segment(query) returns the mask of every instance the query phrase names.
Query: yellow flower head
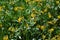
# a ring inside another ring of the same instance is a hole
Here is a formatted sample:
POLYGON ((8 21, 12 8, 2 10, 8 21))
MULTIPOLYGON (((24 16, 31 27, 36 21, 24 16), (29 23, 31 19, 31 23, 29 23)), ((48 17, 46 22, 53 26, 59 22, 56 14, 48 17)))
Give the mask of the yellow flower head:
POLYGON ((2 6, 0 6, 0 11, 2 11, 2 6))
POLYGON ((42 35, 42 37, 44 40, 46 36, 44 35, 42 35))
POLYGON ((7 35, 3 37, 3 40, 8 40, 8 35, 7 35))
POLYGON ((23 7, 19 7, 20 11, 21 10, 25 9, 23 7))
POLYGON ((41 26, 40 29, 43 30, 45 29, 45 26, 41 26))
POLYGON ((45 11, 43 12, 47 12, 47 8, 43 10, 45 11))
POLYGON ((52 17, 52 16, 50 12, 48 14, 49 19, 50 18, 52 17))
POLYGON ((36 15, 37 14, 32 13, 31 16, 32 17, 34 18, 36 15))
POLYGON ((26 3, 30 1, 31 0, 27 0, 25 1, 26 3))
POLYGON ((9 27, 9 29, 8 30, 12 32, 16 31, 15 30, 15 28, 13 27, 9 27))
POLYGON ((59 18, 57 19, 60 19, 60 15, 56 16, 59 18))
POLYGON ((19 17, 18 20, 19 24, 21 22, 24 17, 19 17))
POLYGON ((0 22, 0 27, 1 29, 2 25, 0 22))
POLYGON ((54 28, 52 28, 48 30, 51 34, 54 30, 54 28))
POLYGON ((56 4, 59 4, 59 1, 56 1, 56 4))
POLYGON ((18 8, 20 7, 14 7, 14 11, 18 11, 18 8))
POLYGON ((29 26, 27 23, 26 25, 27 29, 29 26))
POLYGON ((49 24, 53 24, 53 22, 52 21, 48 21, 49 24))

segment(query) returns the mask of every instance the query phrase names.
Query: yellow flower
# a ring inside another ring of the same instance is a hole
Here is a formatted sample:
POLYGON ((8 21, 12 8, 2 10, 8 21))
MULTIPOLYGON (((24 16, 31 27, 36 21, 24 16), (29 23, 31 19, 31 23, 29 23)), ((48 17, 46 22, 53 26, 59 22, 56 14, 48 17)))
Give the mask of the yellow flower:
POLYGON ((30 1, 31 0, 27 0, 25 1, 26 3, 30 1))
POLYGON ((59 18, 57 19, 60 19, 60 15, 56 16, 59 18))
POLYGON ((54 30, 54 28, 52 28, 48 30, 51 34, 54 30))
POLYGON ((3 40, 8 40, 8 35, 5 35, 3 38, 3 40))
POLYGON ((59 4, 59 1, 56 1, 56 4, 59 4))
POLYGON ((2 25, 0 22, 0 27, 1 29, 2 25))
POLYGON ((33 0, 37 2, 42 2, 42 0, 33 0))
POLYGON ((21 22, 24 17, 19 17, 18 20, 19 24, 21 22))
POLYGON ((48 21, 49 24, 53 24, 52 21, 48 21))
POLYGON ((36 15, 37 14, 32 13, 31 16, 32 17, 34 18, 36 15))
POLYGON ((2 11, 2 6, 0 6, 0 11, 2 11))
POLYGON ((26 25, 27 29, 29 26, 27 23, 26 25))
POLYGON ((45 26, 40 26, 40 29, 43 30, 45 29, 45 26))
POLYGON ((49 19, 50 18, 52 17, 52 16, 50 12, 48 14, 49 19))
POLYGON ((47 12, 47 8, 43 10, 45 11, 43 12, 47 12))
POLYGON ((52 37, 54 38, 51 38, 51 40, 56 40, 56 37, 52 37))
POLYGON ((18 11, 18 8, 20 7, 14 7, 14 11, 18 11))
POLYGON ((19 7, 20 11, 21 10, 25 9, 23 7, 19 7))
POLYGON ((46 36, 44 35, 42 35, 43 40, 44 40, 46 36))
POLYGON ((16 31, 15 30, 15 28, 13 27, 9 27, 9 29, 8 30, 12 32, 16 31))
POLYGON ((44 11, 41 11, 42 14, 44 14, 44 11))

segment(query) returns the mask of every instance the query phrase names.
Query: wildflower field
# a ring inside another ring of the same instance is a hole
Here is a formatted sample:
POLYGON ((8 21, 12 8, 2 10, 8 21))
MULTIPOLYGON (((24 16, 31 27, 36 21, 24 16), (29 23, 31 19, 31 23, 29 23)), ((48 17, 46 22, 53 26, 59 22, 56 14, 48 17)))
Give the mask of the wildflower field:
POLYGON ((0 40, 60 40, 60 0, 0 0, 0 40))

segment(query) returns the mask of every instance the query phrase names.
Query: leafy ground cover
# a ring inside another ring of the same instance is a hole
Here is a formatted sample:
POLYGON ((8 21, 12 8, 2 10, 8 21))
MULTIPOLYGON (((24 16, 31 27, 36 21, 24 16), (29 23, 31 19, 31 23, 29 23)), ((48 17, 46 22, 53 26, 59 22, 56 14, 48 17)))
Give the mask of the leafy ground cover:
POLYGON ((60 40, 60 0, 0 0, 0 40, 60 40))

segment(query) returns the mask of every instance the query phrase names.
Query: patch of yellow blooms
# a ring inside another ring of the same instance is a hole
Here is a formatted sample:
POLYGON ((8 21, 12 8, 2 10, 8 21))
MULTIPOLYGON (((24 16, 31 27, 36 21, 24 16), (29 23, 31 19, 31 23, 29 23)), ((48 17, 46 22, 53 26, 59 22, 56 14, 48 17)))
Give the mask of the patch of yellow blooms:
POLYGON ((1 12, 3 8, 1 7, 3 6, 0 6, 0 10, 1 12))
POLYGON ((44 30, 46 27, 44 25, 40 26, 42 25, 37 25, 37 26, 39 29, 44 30))
POLYGON ((50 12, 48 14, 49 19, 50 18, 52 17, 52 16, 50 12))
POLYGON ((9 29, 8 30, 12 32, 16 31, 15 30, 15 28, 13 27, 9 27, 9 29))
POLYGON ((52 28, 48 30, 51 34, 54 30, 54 28, 52 28))
POLYGON ((58 15, 57 18, 60 19, 60 15, 58 15))
POLYGON ((33 13, 31 15, 32 19, 33 18, 37 15, 33 13))
POLYGON ((3 38, 3 40, 8 40, 8 35, 5 35, 3 38))
POLYGON ((1 29, 2 25, 0 22, 0 27, 1 29))
POLYGON ((19 17, 18 20, 19 24, 21 22, 24 17, 19 17))
POLYGON ((56 1, 56 4, 59 4, 60 2, 58 1, 56 1))

